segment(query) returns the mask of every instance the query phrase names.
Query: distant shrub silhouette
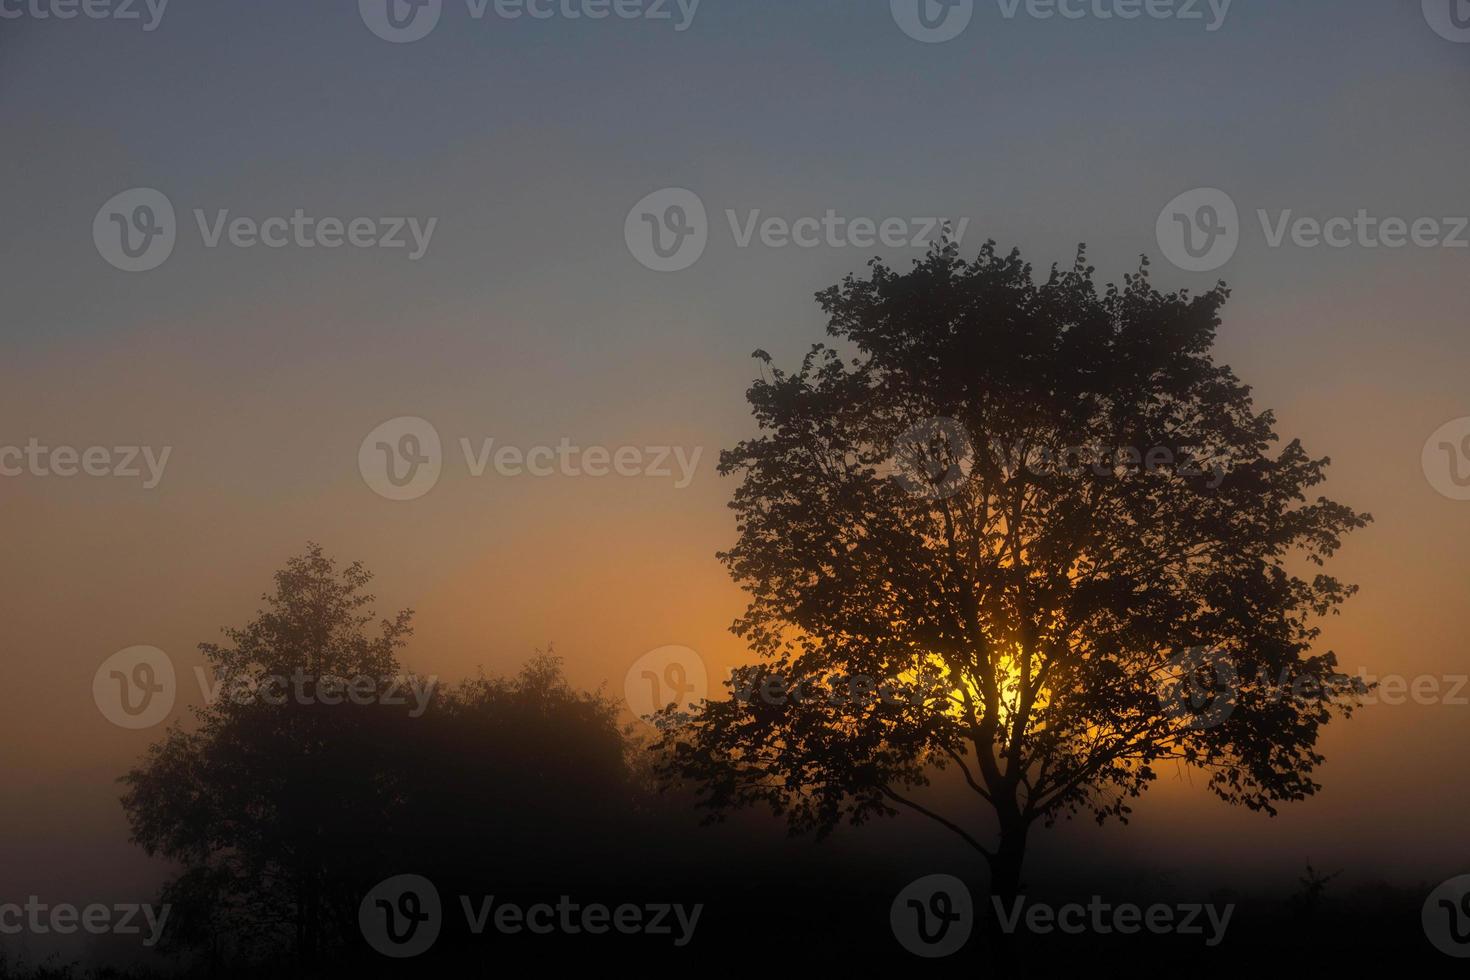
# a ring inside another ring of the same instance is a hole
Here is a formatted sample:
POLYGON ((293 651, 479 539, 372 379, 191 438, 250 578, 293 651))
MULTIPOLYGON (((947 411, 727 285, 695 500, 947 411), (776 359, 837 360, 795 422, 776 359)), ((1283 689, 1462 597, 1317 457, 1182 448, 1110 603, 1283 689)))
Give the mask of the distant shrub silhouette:
POLYGON ((255 962, 284 957, 308 964, 359 944, 357 912, 361 896, 382 878, 410 871, 444 883, 494 881, 499 887, 587 867, 608 839, 573 827, 592 820, 611 834, 627 829, 635 793, 615 703, 600 694, 573 691, 554 656, 539 655, 514 679, 481 677, 433 694, 426 710, 391 702, 399 666, 395 652, 411 632, 411 611, 374 623, 366 570, 358 563, 341 570, 314 545, 279 572, 264 609, 245 628, 226 630, 231 646, 201 646, 228 693, 199 710, 196 728, 174 727, 122 781, 128 786, 123 799, 135 843, 182 866, 159 899, 174 906, 163 949, 194 954, 208 964, 255 962), (375 679, 359 703, 332 704, 331 677, 375 679), (299 673, 302 696, 263 698, 265 679, 299 673))

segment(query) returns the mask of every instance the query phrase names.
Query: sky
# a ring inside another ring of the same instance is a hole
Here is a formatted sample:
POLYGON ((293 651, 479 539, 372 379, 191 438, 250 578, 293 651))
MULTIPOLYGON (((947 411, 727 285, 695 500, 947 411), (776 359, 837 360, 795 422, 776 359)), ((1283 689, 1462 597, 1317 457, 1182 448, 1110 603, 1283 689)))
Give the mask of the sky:
MULTIPOLYGON (((41 18, 12 0, 0 22, 0 260, 0 446, 169 447, 161 477, 0 476, 0 596, 10 706, 0 719, 0 874, 17 893, 121 893, 163 872, 128 843, 115 780, 160 732, 113 726, 92 701, 92 675, 111 654, 138 644, 164 649, 186 676, 221 627, 248 621, 274 570, 312 541, 375 570, 380 612, 413 607, 418 629, 403 662, 447 678, 510 671, 551 643, 576 684, 622 693, 626 670, 649 650, 673 644, 696 650, 714 678, 750 658, 727 629, 743 602, 714 555, 735 540, 717 453, 754 432, 744 400, 758 347, 789 367, 825 332, 813 295, 878 255, 903 268, 924 249, 851 243, 779 247, 741 230, 768 217, 964 222, 964 253, 992 238, 1046 269, 1085 244, 1101 281, 1120 281, 1146 258, 1160 288, 1233 287, 1217 349, 1290 435, 1333 461, 1327 492, 1376 518, 1348 542, 1333 570, 1362 589, 1322 636, 1348 668, 1443 681, 1470 672, 1463 626, 1470 504, 1441 494, 1420 456, 1432 432, 1470 414, 1470 247, 1307 246, 1272 234, 1282 218, 1434 218, 1447 238, 1470 207, 1463 166, 1470 153, 1470 47, 1434 27, 1430 0, 1235 0, 1222 19, 1151 18, 1049 17, 982 0, 960 35, 934 44, 908 36, 887 2, 703 0, 690 17, 584 18, 511 19, 446 0, 434 30, 412 43, 384 40, 354 2, 171 3, 158 20, 41 18), (477 447, 632 447, 646 469, 664 451, 671 475, 474 475, 459 440, 477 447), (365 477, 358 451, 381 424, 423 418, 442 439, 442 472, 430 492, 389 500, 365 477), (1210 271, 1180 269, 1157 231, 1166 204, 1200 187, 1222 191, 1238 209, 1236 252, 1210 271), (628 237, 639 201, 670 187, 692 192, 706 211, 704 253, 678 272, 648 269, 628 237), (293 216, 370 220, 373 237, 434 223, 425 247, 239 247, 219 222, 293 216), (176 211, 174 250, 150 271, 123 272, 104 253, 109 201, 137 187, 159 191, 176 211)), ((1374 704, 1324 735, 1323 793, 1274 819, 1225 808, 1185 773, 1166 772, 1127 828, 1068 827, 1061 850, 1287 880, 1308 860, 1362 877, 1426 880, 1470 861, 1462 833, 1470 770, 1444 766, 1470 734, 1470 703, 1374 704), (1232 850, 1199 855, 1201 830, 1230 840, 1232 850)), ((186 680, 174 718, 200 698, 186 680)), ((929 833, 911 822, 872 834, 929 833)))

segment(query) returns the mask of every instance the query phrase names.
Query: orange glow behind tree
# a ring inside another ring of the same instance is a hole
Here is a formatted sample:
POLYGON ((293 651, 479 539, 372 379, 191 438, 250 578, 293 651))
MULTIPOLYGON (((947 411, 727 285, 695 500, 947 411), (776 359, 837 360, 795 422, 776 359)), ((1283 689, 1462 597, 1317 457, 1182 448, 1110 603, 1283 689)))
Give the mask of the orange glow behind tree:
POLYGON ((1350 714, 1367 685, 1337 671, 1334 654, 1312 652, 1321 620, 1356 590, 1323 572, 1304 579, 1291 568, 1321 566, 1368 516, 1307 492, 1324 480, 1326 464, 1292 441, 1280 447, 1272 414, 1254 409, 1250 389, 1211 356, 1227 289, 1163 295, 1149 283, 1147 268, 1099 291, 1080 249, 1074 267, 1035 282, 1030 265, 987 244, 971 264, 949 243, 902 275, 875 261, 867 278, 851 277, 818 296, 840 350, 817 344, 794 374, 769 367, 747 393, 761 434, 722 454, 721 471, 743 476, 733 498, 739 540, 720 558, 751 599, 732 630, 763 658, 731 679, 736 695, 667 720, 662 773, 695 783, 711 816, 765 803, 802 831, 913 809, 959 834, 989 862, 992 892, 1008 899, 1017 894, 1029 828, 1081 813, 1123 819, 1165 759, 1207 770, 1212 793, 1263 812, 1314 793, 1318 730, 1336 713, 1350 714), (959 767, 978 804, 971 811, 938 813, 913 798, 933 768, 959 767), (830 697, 841 676, 867 678, 870 698, 830 697), (801 690, 801 697, 766 697, 770 690, 801 690), (983 841, 992 819, 999 841, 983 841))

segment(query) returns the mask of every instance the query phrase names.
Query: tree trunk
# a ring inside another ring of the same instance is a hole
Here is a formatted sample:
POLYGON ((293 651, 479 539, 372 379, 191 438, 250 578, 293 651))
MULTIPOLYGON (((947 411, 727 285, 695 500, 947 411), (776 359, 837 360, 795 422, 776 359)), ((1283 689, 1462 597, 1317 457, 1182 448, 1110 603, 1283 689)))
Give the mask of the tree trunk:
POLYGON ((977 918, 986 924, 993 968, 1001 975, 1010 975, 1016 971, 1016 937, 1004 931, 1001 921, 1010 915, 1021 892, 1021 876, 1029 825, 1018 819, 1002 821, 999 844, 993 855, 988 856, 990 871, 990 893, 982 907, 976 910, 977 918))
POLYGON ((1009 907, 1021 892, 1021 876, 1029 827, 1024 821, 1002 823, 998 849, 989 861, 991 873, 990 894, 1009 907))

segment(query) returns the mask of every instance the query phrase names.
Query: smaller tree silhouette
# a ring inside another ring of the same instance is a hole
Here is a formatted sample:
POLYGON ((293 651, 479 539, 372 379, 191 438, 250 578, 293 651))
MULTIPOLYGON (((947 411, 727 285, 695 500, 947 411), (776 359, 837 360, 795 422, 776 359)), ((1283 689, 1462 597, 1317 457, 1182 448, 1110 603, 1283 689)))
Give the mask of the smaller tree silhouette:
POLYGON ((1320 874, 1309 861, 1303 874, 1298 880, 1299 889, 1292 897, 1291 902, 1295 914, 1301 919, 1310 919, 1316 916, 1324 900, 1327 885, 1342 874, 1341 870, 1326 874, 1320 874))
POLYGON ((285 941, 308 962, 339 941, 351 907, 365 841, 364 818, 385 810, 389 788, 378 778, 375 745, 391 741, 406 709, 383 704, 401 669, 395 655, 411 632, 411 610, 377 622, 367 588, 372 576, 359 562, 340 569, 316 544, 275 574, 275 591, 262 597, 266 606, 244 627, 224 630, 230 644, 204 643, 200 648, 214 672, 215 699, 196 710, 196 728, 174 727, 122 781, 128 787, 123 799, 135 844, 183 864, 185 871, 168 885, 164 898, 178 910, 172 944, 217 951, 227 933, 234 947, 278 948, 285 941), (334 685, 348 679, 374 687, 346 710, 334 685))
POLYGON ((196 726, 175 726, 123 780, 133 842, 182 866, 161 897, 173 908, 163 943, 170 952, 193 951, 210 966, 263 968, 290 959, 315 971, 342 965, 344 952, 362 948, 357 915, 362 896, 383 879, 409 871, 429 877, 449 894, 617 881, 632 864, 622 853, 639 833, 655 834, 637 823, 642 789, 631 770, 627 735, 619 725, 619 706, 604 693, 575 690, 550 652, 533 657, 515 677, 480 676, 434 692, 427 708, 403 694, 397 652, 411 632, 411 611, 381 621, 371 612, 370 575, 360 563, 340 568, 314 544, 275 575, 275 589, 246 627, 225 630, 229 643, 200 646, 217 675, 218 696, 197 711, 196 726), (339 678, 358 684, 358 701, 320 695, 339 678), (263 697, 272 678, 290 678, 289 697, 263 697))

